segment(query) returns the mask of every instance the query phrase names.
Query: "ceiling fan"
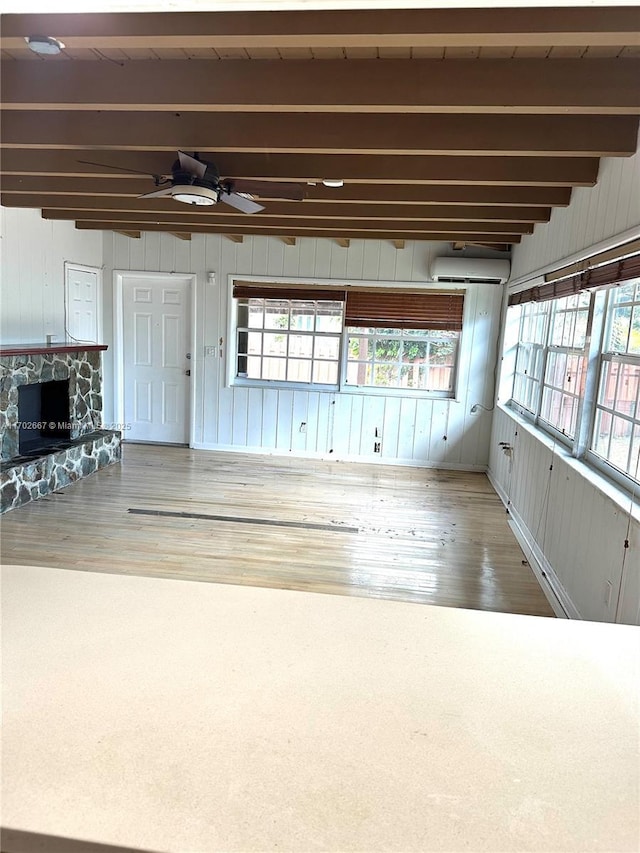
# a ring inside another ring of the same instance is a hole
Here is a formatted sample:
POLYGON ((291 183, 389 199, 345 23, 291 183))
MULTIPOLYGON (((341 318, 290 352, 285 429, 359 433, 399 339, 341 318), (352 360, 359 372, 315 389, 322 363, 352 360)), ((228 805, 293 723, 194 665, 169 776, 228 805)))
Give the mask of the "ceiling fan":
POLYGON ((214 163, 200 159, 197 153, 192 156, 178 150, 178 159, 173 163, 171 175, 162 175, 127 169, 86 161, 79 162, 152 176, 158 190, 138 196, 141 198, 151 198, 168 197, 184 203, 203 206, 210 206, 222 202, 229 205, 246 214, 254 214, 265 208, 253 200, 252 195, 301 201, 303 197, 303 188, 300 184, 230 178, 221 179, 219 172, 214 163))

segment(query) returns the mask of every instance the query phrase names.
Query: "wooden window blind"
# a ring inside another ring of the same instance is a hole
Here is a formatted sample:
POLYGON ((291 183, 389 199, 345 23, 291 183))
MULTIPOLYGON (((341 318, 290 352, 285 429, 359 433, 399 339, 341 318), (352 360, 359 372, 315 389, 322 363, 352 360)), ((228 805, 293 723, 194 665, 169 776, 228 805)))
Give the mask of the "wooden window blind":
POLYGON ((308 285, 304 286, 287 285, 282 287, 277 285, 238 281, 234 284, 233 297, 238 299, 259 298, 282 300, 321 300, 344 301, 345 294, 343 289, 316 288, 308 285))
POLYGON ((632 256, 584 271, 576 275, 560 280, 551 282, 510 295, 509 300, 509 305, 517 305, 529 302, 545 301, 565 297, 591 288, 609 285, 614 286, 636 278, 640 278, 640 254, 632 256))
POLYGON ((386 328, 461 331, 462 327, 464 295, 457 293, 441 293, 426 292, 404 293, 385 291, 360 291, 354 290, 347 293, 345 316, 345 326, 364 328, 386 328))

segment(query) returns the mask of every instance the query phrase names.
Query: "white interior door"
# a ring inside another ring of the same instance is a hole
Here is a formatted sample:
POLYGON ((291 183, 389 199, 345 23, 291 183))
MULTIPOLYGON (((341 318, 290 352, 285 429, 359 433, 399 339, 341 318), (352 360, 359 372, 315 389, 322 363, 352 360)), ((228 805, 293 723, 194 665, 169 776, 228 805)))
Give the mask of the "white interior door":
POLYGON ((75 264, 65 263, 65 304, 66 312, 65 321, 67 334, 74 340, 101 343, 101 273, 99 269, 75 264))
POLYGON ((188 357, 190 350, 190 280, 168 275, 137 277, 133 274, 123 277, 123 366, 124 420, 129 426, 124 437, 135 441, 184 444, 189 444, 189 371, 191 363, 188 357))

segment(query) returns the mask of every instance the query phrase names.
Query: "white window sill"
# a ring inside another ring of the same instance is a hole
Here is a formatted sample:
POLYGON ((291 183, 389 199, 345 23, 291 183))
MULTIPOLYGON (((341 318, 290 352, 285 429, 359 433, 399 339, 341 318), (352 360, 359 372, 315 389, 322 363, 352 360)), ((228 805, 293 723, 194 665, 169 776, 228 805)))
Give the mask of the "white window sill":
POLYGON ((457 402, 456 398, 446 392, 435 392, 410 389, 361 386, 336 386, 307 384, 303 383, 236 378, 230 383, 230 387, 258 388, 267 389, 301 391, 312 393, 323 393, 377 396, 439 400, 457 402))

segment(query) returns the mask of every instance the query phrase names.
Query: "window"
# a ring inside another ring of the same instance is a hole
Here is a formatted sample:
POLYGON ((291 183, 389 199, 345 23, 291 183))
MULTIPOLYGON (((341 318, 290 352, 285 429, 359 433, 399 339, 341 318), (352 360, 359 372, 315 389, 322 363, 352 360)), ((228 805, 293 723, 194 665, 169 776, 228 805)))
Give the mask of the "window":
POLYGON ((586 342, 590 300, 590 293, 582 292, 561 299, 527 303, 522 306, 512 399, 529 412, 570 439, 575 436, 580 402, 584 394, 586 371, 586 342))
POLYGON ((462 327, 463 295, 457 292, 440 293, 429 291, 408 294, 379 289, 375 291, 324 289, 237 281, 232 292, 236 302, 236 368, 234 382, 242 384, 288 383, 328 389, 356 388, 415 391, 445 397, 454 397, 460 333, 462 327))
POLYGON ((375 387, 416 389, 433 392, 444 392, 451 397, 454 388, 459 332, 432 332, 420 330, 398 329, 352 328, 348 330, 348 353, 346 381, 348 385, 375 387))
POLYGON ((591 443, 591 450, 596 456, 612 465, 621 472, 637 480, 640 467, 640 279, 624 285, 611 291, 603 351, 600 360, 594 426, 591 443))
POLYGON ((570 279, 556 281, 510 297, 510 311, 519 312, 519 331, 514 370, 511 403, 527 414, 542 428, 561 438, 573 449, 574 456, 584 458, 600 467, 623 485, 640 484, 640 264, 640 254, 580 274, 570 279))
POLYGON ((534 414, 537 410, 540 394, 544 348, 546 340, 548 316, 550 303, 546 302, 531 302, 524 305, 521 310, 520 331, 516 360, 513 394, 512 399, 534 414))
POLYGON ((540 413, 541 418, 564 435, 574 439, 576 431, 578 412, 581 399, 584 395, 586 356, 585 349, 590 300, 591 296, 586 291, 552 302, 549 341, 545 365, 540 413))
POLYGON ((459 334, 462 326, 463 298, 460 294, 425 292, 418 294, 406 294, 381 290, 350 292, 347 297, 345 322, 348 336, 347 349, 346 382, 350 386, 414 389, 450 397, 454 395, 455 379, 459 334))
POLYGON ((283 381, 324 385, 335 385, 338 380, 343 309, 342 301, 325 300, 245 298, 238 301, 237 350, 237 376, 257 380, 283 381))

